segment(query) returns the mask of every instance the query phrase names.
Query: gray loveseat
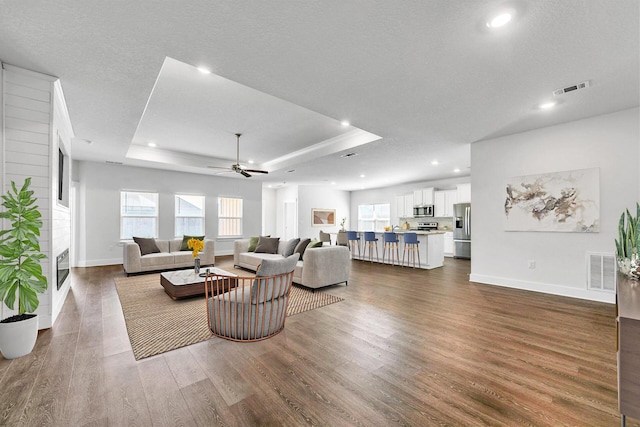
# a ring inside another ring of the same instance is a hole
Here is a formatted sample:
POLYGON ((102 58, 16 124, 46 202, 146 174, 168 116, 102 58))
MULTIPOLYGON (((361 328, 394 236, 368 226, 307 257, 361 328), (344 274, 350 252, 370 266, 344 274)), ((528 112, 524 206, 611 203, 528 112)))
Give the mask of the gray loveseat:
MULTIPOLYGON (((124 242, 123 264, 126 275, 135 273, 157 271, 181 268, 193 267, 194 263, 191 250, 187 251, 180 251, 183 238, 177 238, 170 240, 155 239, 155 241, 160 253, 151 253, 143 256, 137 243, 133 242, 124 242)), ((201 261, 201 266, 215 265, 215 248, 213 240, 205 239, 205 243, 204 250, 200 252, 199 257, 201 261)))
MULTIPOLYGON (((314 248, 307 248, 303 254, 303 260, 298 261, 294 271, 293 282, 312 289, 343 283, 347 284, 349 278, 351 261, 349 250, 343 246, 325 246, 314 248)), ((263 259, 282 259, 286 241, 279 241, 278 254, 248 252, 250 239, 243 239, 234 241, 234 266, 239 266, 255 272, 263 259)))

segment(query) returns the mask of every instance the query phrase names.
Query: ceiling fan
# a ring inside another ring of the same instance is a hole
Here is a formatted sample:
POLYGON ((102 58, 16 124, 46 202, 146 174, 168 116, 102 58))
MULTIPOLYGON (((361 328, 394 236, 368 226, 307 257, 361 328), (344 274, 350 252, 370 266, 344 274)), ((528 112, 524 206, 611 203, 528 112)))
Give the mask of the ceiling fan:
POLYGON ((241 166, 239 160, 239 140, 242 133, 236 133, 237 141, 237 152, 236 163, 232 164, 230 168, 223 168, 212 166, 208 166, 209 168, 218 169, 225 169, 226 172, 235 172, 240 174, 248 178, 252 176, 249 172, 253 173, 268 174, 268 171, 262 170, 250 169, 246 169, 241 166))

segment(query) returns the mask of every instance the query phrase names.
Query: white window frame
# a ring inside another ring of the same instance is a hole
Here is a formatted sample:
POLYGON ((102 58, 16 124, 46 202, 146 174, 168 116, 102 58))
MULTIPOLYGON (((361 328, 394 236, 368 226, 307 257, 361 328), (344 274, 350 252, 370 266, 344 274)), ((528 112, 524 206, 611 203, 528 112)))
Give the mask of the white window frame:
POLYGON ((178 220, 184 218, 200 218, 202 222, 201 231, 196 233, 186 233, 190 235, 205 235, 205 209, 206 211, 205 202, 205 196, 201 195, 187 194, 174 194, 174 233, 175 237, 182 237, 185 233, 179 233, 178 228, 178 220), (187 198, 185 197, 200 198, 202 203, 202 216, 192 215, 179 215, 178 211, 179 201, 180 198, 187 198))
POLYGON ((218 207, 218 238, 237 238, 243 236, 243 227, 244 201, 241 197, 227 196, 219 196, 217 201, 218 207), (224 200, 239 200, 240 204, 239 211, 241 216, 235 216, 223 215, 222 209, 224 200), (229 234, 223 233, 223 221, 230 219, 239 219, 240 221, 238 234, 229 234))
POLYGON ((385 226, 391 226, 391 220, 390 216, 386 218, 378 217, 377 218, 375 206, 386 205, 388 208, 389 213, 390 211, 391 203, 371 203, 365 204, 358 205, 358 230, 362 231, 366 231, 383 232, 385 226), (360 217, 360 206, 371 206, 373 211, 373 218, 364 219, 360 217), (369 229, 369 227, 364 226, 363 223, 364 221, 369 222, 373 222, 373 230, 369 229))
POLYGON ((121 190, 120 195, 120 240, 130 240, 134 237, 149 237, 158 238, 159 222, 159 193, 155 192, 121 190), (155 196, 155 215, 148 215, 142 214, 138 215, 124 214, 124 202, 126 194, 146 194, 155 196), (132 236, 124 236, 123 233, 124 218, 155 218, 155 227, 153 236, 145 236, 140 233, 140 235, 133 234, 132 236))

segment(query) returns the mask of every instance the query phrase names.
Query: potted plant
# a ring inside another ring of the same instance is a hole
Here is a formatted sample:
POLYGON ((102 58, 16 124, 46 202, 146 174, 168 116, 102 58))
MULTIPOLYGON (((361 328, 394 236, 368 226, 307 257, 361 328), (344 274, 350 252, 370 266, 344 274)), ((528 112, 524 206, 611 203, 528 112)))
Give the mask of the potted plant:
POLYGON ((638 246, 640 243, 640 204, 636 202, 636 215, 632 216, 628 209, 621 215, 618 226, 619 238, 615 240, 616 248, 616 256, 619 270, 629 278, 636 279, 640 279, 640 261, 638 258, 638 246))
POLYGON ((18 314, 0 321, 0 351, 6 359, 13 359, 30 353, 35 345, 38 329, 38 318, 35 312, 39 304, 37 293, 43 293, 47 288, 47 279, 43 274, 40 261, 47 257, 40 253, 39 237, 42 224, 41 217, 33 191, 29 190, 32 178, 27 178, 19 191, 14 181, 11 182, 11 190, 1 196, 4 209, 0 214, 0 218, 8 221, 10 228, 0 231, 0 298, 10 310, 14 310, 16 299, 18 303, 18 314))

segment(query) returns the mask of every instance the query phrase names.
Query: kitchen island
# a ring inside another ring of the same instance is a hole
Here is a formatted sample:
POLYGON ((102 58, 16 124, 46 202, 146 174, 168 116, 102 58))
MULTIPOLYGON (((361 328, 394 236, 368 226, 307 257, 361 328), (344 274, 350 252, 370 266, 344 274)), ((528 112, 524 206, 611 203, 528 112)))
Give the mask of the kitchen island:
MULTIPOLYGON (((410 231, 416 233, 419 241, 419 249, 420 265, 418 266, 416 261, 416 268, 431 269, 443 266, 444 260, 444 231, 410 231)), ((394 265, 414 266, 409 260, 411 250, 406 253, 404 264, 402 264, 404 245, 404 233, 409 231, 395 231, 399 241, 398 246, 398 251, 399 257, 394 253, 395 258, 394 265)), ((369 252, 364 241, 364 232, 357 232, 360 239, 360 255, 357 248, 352 248, 351 252, 354 259, 369 261, 369 252)), ((373 248, 372 257, 373 262, 378 262, 382 263, 382 259, 384 247, 384 232, 375 232, 377 241, 379 259, 376 260, 376 252, 373 248)), ((389 256, 385 256, 385 265, 393 263, 389 256)))

